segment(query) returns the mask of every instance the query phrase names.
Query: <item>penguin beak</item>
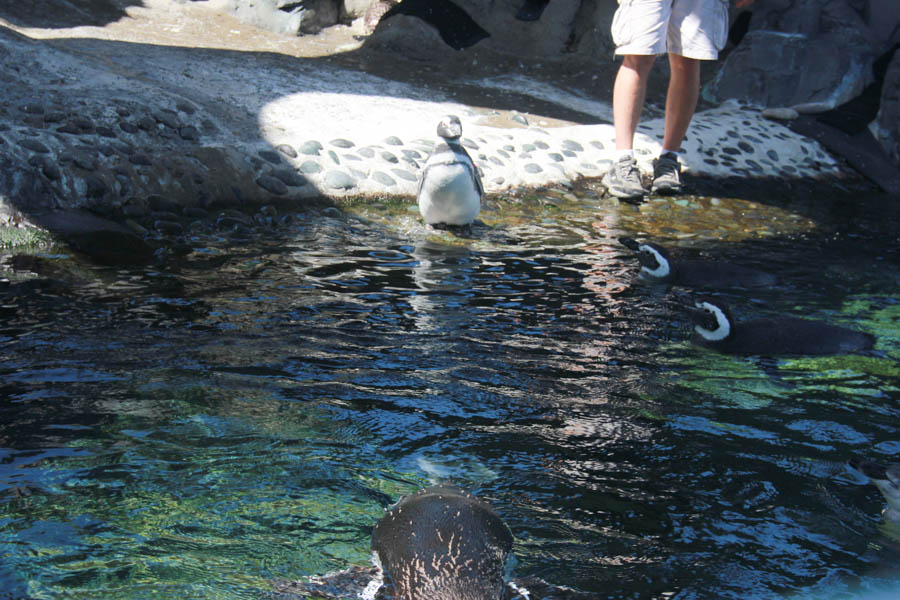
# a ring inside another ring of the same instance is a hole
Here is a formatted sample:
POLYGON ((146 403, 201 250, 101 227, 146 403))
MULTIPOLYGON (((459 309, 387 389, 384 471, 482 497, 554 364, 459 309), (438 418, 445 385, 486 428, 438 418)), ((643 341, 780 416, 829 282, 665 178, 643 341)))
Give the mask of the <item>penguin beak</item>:
POLYGON ((635 252, 639 252, 639 243, 632 238, 623 236, 618 238, 618 241, 631 250, 635 252))

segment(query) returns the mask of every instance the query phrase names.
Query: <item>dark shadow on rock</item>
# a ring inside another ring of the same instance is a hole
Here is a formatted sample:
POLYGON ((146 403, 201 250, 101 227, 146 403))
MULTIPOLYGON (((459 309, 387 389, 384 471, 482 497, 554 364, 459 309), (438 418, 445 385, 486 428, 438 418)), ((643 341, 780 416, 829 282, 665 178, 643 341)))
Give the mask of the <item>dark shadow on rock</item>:
POLYGON ((0 3, 0 16, 15 25, 23 27, 62 28, 81 26, 103 26, 127 16, 125 8, 144 5, 141 0, 5 0, 0 3))
POLYGON ((436 28, 439 34, 446 44, 457 51, 470 47, 491 35, 484 29, 464 10, 449 0, 405 0, 392 8, 384 15, 383 20, 398 14, 402 14, 419 18, 436 28))
POLYGON ((141 264, 149 263, 153 256, 153 250, 150 246, 127 227, 84 211, 74 210, 56 210, 32 216, 31 221, 45 229, 61 239, 74 249, 98 263, 110 265, 141 264))

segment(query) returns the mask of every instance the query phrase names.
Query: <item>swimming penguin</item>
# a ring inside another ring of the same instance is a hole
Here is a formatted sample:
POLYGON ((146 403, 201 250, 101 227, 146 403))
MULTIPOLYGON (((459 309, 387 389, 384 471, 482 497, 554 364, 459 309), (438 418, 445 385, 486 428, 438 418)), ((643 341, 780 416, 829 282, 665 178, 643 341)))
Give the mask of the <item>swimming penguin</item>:
POLYGON ((338 599, 357 598, 378 600, 596 600, 596 595, 550 584, 534 576, 518 579, 507 579, 513 538, 508 528, 490 505, 453 485, 436 485, 404 497, 383 515, 373 530, 371 544, 377 567, 356 566, 331 575, 310 577, 303 581, 273 581, 279 598, 300 599, 309 597, 338 599))
POLYGON ((885 521, 900 525, 900 463, 885 465, 855 458, 847 462, 851 469, 864 476, 880 490, 887 502, 887 506, 882 514, 885 521))
POLYGON ((401 500, 375 525, 371 545, 395 588, 397 598, 405 600, 498 600, 504 594, 504 577, 507 559, 512 547, 513 538, 508 528, 490 506, 473 496, 453 487, 438 486, 428 488, 401 500))
POLYGON ((717 288, 728 287, 767 287, 775 284, 777 280, 774 275, 753 269, 725 262, 705 260, 674 260, 668 251, 658 244, 647 242, 640 243, 630 237, 620 237, 619 241, 636 254, 642 266, 641 275, 652 281, 682 285, 690 287, 713 287, 717 288))
POLYGON ((427 160, 420 177, 417 194, 417 198, 419 209, 426 223, 433 226, 445 225, 456 226, 471 224, 479 213, 484 192, 481 178, 475 165, 460 141, 462 126, 458 117, 450 115, 443 118, 438 125, 437 132, 443 141, 438 143, 427 160))
POLYGON ((871 349, 876 339, 872 335, 819 321, 790 317, 764 318, 739 323, 735 322, 728 307, 720 299, 702 298, 694 303, 693 319, 695 323, 693 341, 698 344, 728 354, 769 355, 783 354, 804 355, 820 355, 856 352, 871 349))

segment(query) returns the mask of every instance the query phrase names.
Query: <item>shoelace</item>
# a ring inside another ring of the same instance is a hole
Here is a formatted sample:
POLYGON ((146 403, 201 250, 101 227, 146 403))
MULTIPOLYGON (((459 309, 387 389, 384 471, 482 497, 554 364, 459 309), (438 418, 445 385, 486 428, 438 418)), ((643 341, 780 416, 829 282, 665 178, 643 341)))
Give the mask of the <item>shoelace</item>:
POLYGON ((640 179, 635 168, 633 168, 632 163, 625 161, 619 161, 616 166, 617 174, 621 180, 640 185, 640 179))

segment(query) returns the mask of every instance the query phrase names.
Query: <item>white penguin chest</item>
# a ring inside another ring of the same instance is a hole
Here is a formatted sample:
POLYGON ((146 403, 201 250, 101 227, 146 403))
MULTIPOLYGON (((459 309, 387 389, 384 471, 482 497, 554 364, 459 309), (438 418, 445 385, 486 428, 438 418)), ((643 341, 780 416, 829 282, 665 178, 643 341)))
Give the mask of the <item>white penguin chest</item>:
POLYGON ((472 222, 480 210, 480 192, 476 183, 473 169, 469 163, 458 161, 442 162, 426 165, 426 171, 424 175, 418 199, 421 214, 427 223, 434 224, 464 225, 472 222))

